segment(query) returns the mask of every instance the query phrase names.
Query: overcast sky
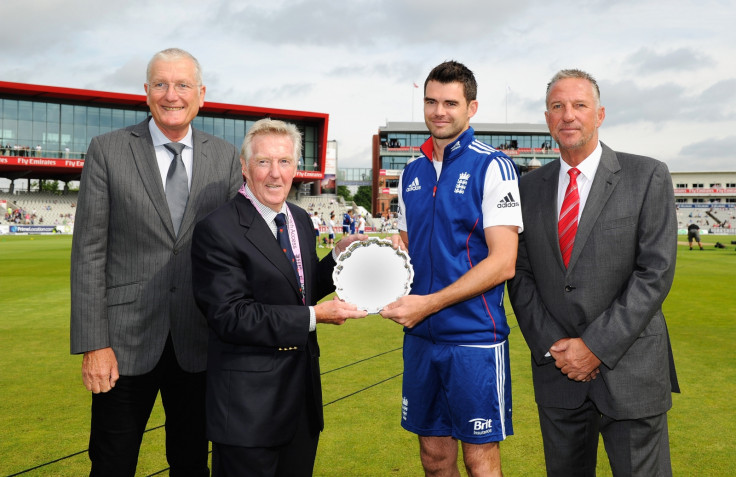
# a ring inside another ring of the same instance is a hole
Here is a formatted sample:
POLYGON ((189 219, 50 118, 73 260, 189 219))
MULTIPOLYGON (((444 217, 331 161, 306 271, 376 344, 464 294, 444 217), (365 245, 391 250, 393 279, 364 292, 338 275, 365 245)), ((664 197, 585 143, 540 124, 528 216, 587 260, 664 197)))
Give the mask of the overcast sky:
POLYGON ((173 46, 186 49, 198 58, 203 68, 208 101, 329 113, 329 139, 338 141, 339 167, 370 167, 371 136, 388 121, 423 121, 421 87, 430 69, 444 60, 456 59, 474 71, 479 84, 479 110, 472 122, 544 123, 544 94, 547 81, 561 68, 582 68, 597 78, 607 115, 599 133, 602 140, 616 150, 648 155, 665 161, 673 171, 736 171, 736 2, 729 0, 512 0, 360 0, 180 1, 3 0, 0 10, 1 79, 7 81, 142 94, 146 63, 154 52, 173 46))

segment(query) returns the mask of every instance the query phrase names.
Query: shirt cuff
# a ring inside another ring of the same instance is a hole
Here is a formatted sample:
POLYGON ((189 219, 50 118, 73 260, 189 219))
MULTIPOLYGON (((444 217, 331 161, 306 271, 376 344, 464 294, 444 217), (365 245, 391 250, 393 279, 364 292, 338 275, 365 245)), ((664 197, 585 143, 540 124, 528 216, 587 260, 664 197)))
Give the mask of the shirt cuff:
POLYGON ((316 314, 313 306, 309 306, 310 319, 309 330, 311 332, 316 330, 316 314))

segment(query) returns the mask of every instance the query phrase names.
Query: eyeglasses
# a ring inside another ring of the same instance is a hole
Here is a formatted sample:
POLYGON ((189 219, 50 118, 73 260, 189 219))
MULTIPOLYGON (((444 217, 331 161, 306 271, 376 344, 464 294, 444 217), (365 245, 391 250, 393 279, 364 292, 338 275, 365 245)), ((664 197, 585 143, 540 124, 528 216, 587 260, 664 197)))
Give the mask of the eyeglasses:
POLYGON ((173 87, 176 93, 180 95, 185 95, 195 90, 198 85, 196 85, 185 83, 176 83, 172 84, 161 82, 154 83, 147 83, 153 92, 160 93, 164 93, 168 91, 169 87, 173 87))

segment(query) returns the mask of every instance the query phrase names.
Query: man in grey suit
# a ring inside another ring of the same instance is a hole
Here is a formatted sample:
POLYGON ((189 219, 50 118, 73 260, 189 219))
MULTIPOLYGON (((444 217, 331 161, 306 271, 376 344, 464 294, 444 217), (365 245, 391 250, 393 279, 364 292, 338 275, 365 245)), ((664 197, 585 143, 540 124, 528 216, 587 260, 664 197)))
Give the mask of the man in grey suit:
POLYGON ((197 221, 235 195, 242 182, 238 150, 231 144, 189 127, 205 99, 199 63, 191 54, 175 48, 156 53, 148 64, 145 88, 152 117, 139 124, 91 139, 82 175, 72 250, 71 275, 71 353, 83 353, 82 370, 84 385, 93 393, 89 456, 92 463, 91 475, 134 476, 144 429, 159 390, 166 413, 166 453, 172 476, 208 476, 208 445, 205 435, 204 407, 207 325, 193 299, 190 255, 192 232, 197 221))
POLYGON ((520 237, 515 278, 508 283, 511 303, 531 353, 534 388, 544 445, 548 476, 595 476, 598 439, 601 433, 614 476, 671 476, 671 470, 666 413, 672 405, 671 392, 679 392, 666 325, 661 306, 670 289, 675 271, 677 227, 672 184, 666 165, 653 159, 614 151, 598 141, 598 129, 605 117, 597 82, 588 74, 578 70, 561 70, 548 84, 545 117, 552 135, 559 145, 561 159, 523 176, 520 185, 524 232, 520 237))

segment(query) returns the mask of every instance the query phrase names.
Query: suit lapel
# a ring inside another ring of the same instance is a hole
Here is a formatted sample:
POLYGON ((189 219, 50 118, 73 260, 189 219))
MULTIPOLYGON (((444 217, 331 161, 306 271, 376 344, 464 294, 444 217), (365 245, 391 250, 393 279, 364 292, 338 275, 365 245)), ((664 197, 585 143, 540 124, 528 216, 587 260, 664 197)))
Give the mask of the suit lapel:
POLYGON ((130 145, 132 154, 142 182, 152 202, 154 207, 171 236, 175 237, 174 229, 164 191, 164 187, 161 179, 161 175, 156 158, 151 135, 148 126, 149 118, 134 127, 131 131, 131 136, 130 145))
POLYGON ((185 236, 188 229, 194 226, 196 218, 196 213, 199 196, 206 181, 205 180, 209 170, 207 163, 208 159, 208 147, 207 138, 194 128, 192 128, 193 157, 192 178, 189 197, 180 228, 179 235, 180 238, 185 236))
POLYGON ((558 228, 558 219, 557 200, 560 165, 559 158, 544 169, 545 173, 542 177, 543 184, 540 188, 541 217, 543 224, 543 229, 546 236, 545 242, 551 245, 560 267, 564 270, 565 268, 559 245, 558 228))
POLYGON ((301 297, 300 288, 293 269, 286 256, 281 250, 272 233, 265 221, 248 199, 241 194, 236 194, 236 205, 240 218, 240 225, 245 228, 245 236, 257 250, 283 274, 295 292, 301 297))
POLYGON ((582 214, 580 220, 568 269, 569 270, 573 268, 594 228, 600 213, 610 197, 619 180, 617 173, 621 168, 616 156, 615 152, 602 143, 601 143, 603 150, 600 163, 598 167, 582 214))

